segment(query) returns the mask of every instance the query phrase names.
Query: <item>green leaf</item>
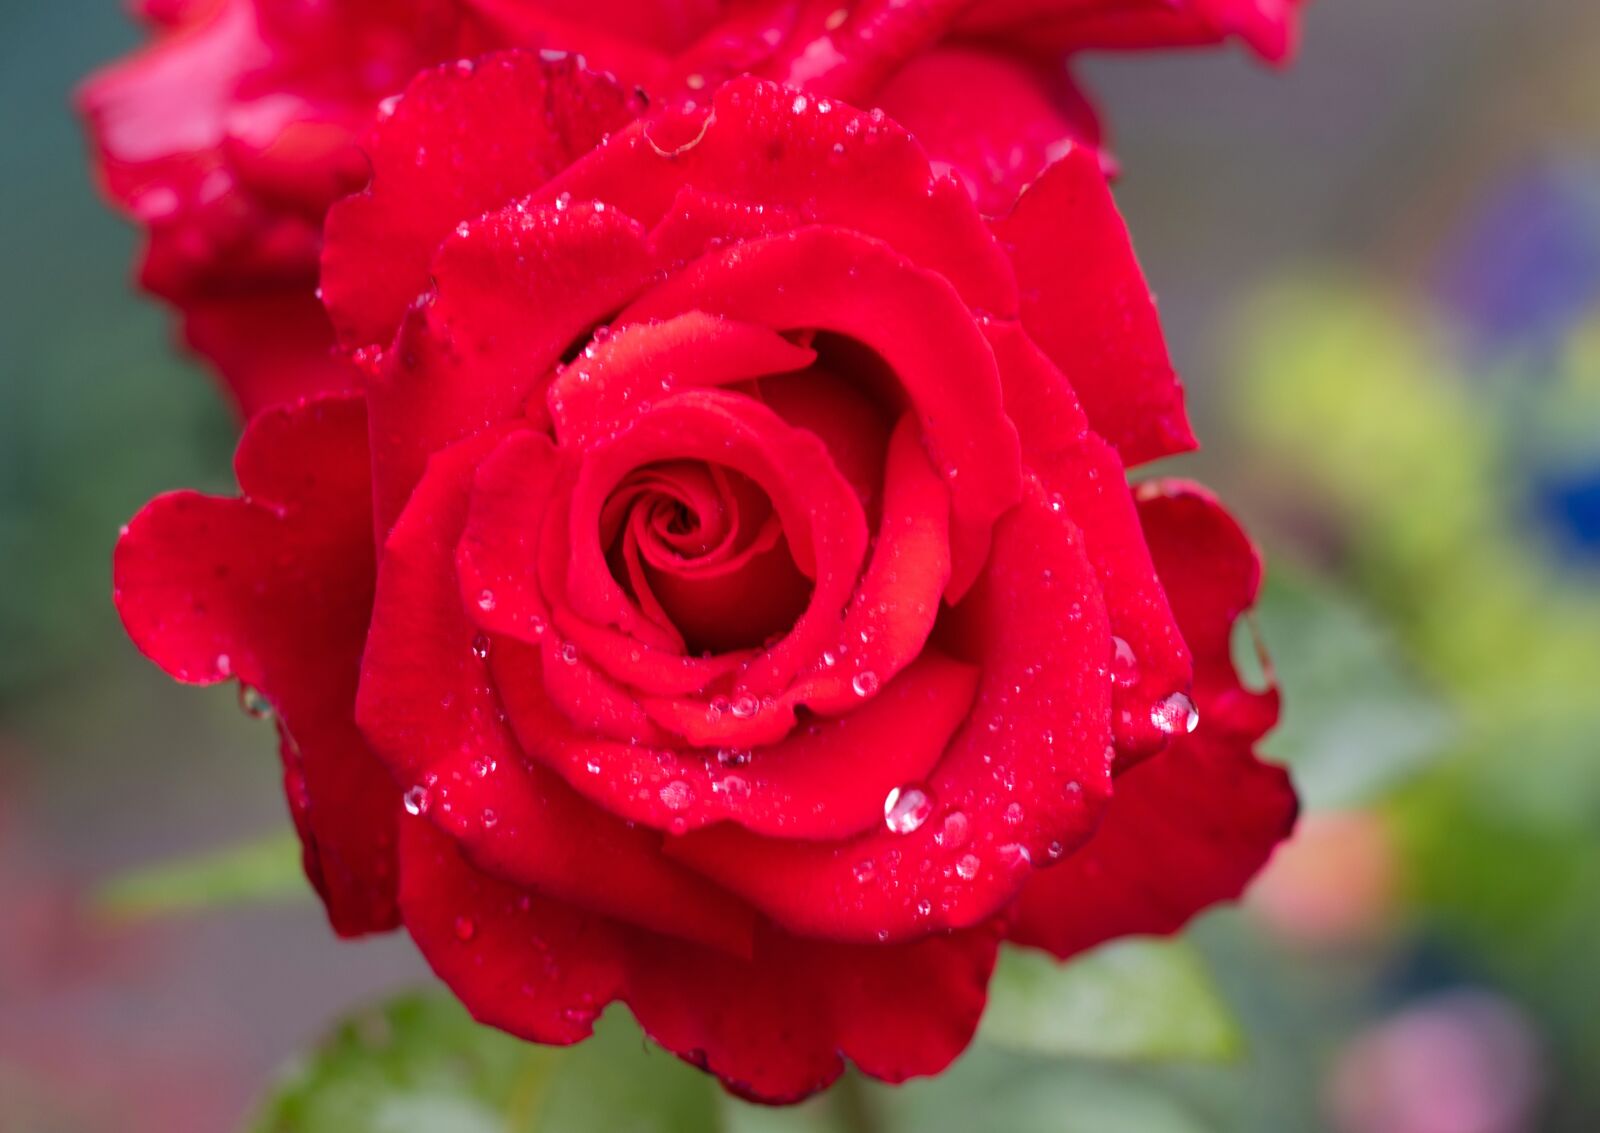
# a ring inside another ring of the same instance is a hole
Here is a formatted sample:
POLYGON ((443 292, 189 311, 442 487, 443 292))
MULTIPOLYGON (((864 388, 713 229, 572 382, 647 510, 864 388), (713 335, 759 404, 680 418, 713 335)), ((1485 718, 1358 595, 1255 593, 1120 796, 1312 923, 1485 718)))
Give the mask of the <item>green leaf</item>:
POLYGON ((573 1048, 552 1048, 524 1042, 474 1022, 454 999, 442 992, 409 995, 359 1014, 340 1026, 326 1042, 281 1082, 250 1127, 253 1133, 617 1133, 710 1133, 719 1128, 717 1089, 712 1079, 648 1043, 623 1009, 612 1008, 596 1027, 595 1037, 573 1048))
MULTIPOLYGON (((1355 602, 1311 576, 1274 562, 1256 614, 1256 622, 1284 693, 1282 720, 1262 745, 1267 754, 1291 765, 1302 797, 1312 809, 1344 808, 1370 801, 1446 752, 1454 735, 1453 720, 1443 704, 1407 664, 1393 638, 1355 602)), ((1242 668, 1248 667, 1253 649, 1238 648, 1242 668)))
POLYGON ((1061 1056, 1124 1061, 1202 1060, 1217 1061, 1237 1057, 1243 1046, 1237 1025, 1212 983, 1205 966, 1191 946, 1182 940, 1128 940, 1108 944, 1064 964, 1036 950, 1005 948, 990 989, 990 1003, 979 1035, 994 1046, 1061 1056))
POLYGON ((302 870, 300 843, 292 832, 275 834, 194 857, 187 857, 138 869, 110 880, 96 893, 95 904, 100 911, 115 918, 138 919, 223 905, 275 900, 304 899, 311 891, 302 870))

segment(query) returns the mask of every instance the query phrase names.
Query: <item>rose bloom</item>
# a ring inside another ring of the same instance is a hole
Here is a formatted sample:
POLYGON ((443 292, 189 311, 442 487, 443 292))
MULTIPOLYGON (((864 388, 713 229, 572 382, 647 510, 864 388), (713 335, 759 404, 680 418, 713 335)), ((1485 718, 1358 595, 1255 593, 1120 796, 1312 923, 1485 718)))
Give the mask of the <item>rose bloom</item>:
POLYGON ((1083 48, 1154 48, 1242 37, 1269 60, 1285 58, 1294 32, 1297 0, 926 0, 856 4, 771 0, 735 5, 709 0, 647 4, 621 0, 144 0, 137 6, 154 27, 151 45, 91 77, 80 93, 104 191, 148 233, 139 282, 179 309, 185 341, 214 365, 244 416, 305 393, 354 388, 359 376, 335 351, 315 293, 323 217, 334 200, 363 186, 369 173, 358 147, 381 105, 422 68, 503 46, 574 50, 662 103, 697 99, 727 76, 749 71, 884 108, 918 134, 940 165, 954 170, 989 212, 1004 212, 1020 188, 1071 140, 1094 142, 1100 134, 1092 109, 1061 66, 1064 55, 1083 48))
POLYGON ((1206 492, 1178 481, 1128 486, 1123 467, 1193 447, 1153 307, 1093 151, 1072 149, 995 223, 887 117, 769 82, 735 78, 701 107, 640 115, 637 96, 571 60, 510 52, 425 73, 375 133, 372 185, 330 213, 322 291, 339 336, 367 359, 366 393, 319 396, 257 416, 237 452, 240 499, 177 493, 156 499, 130 525, 116 551, 117 604, 136 644, 179 680, 237 680, 276 710, 287 789, 310 875, 341 934, 406 927, 433 968, 479 1019, 541 1043, 578 1042, 608 1002, 624 1001, 654 1040, 758 1100, 796 1100, 834 1080, 845 1059, 889 1082, 942 1070, 972 1038, 999 943, 1008 937, 1064 956, 1123 933, 1171 932, 1208 904, 1235 896, 1293 824, 1294 792, 1251 748, 1277 715, 1276 693, 1242 688, 1230 658, 1230 629, 1257 593, 1259 562, 1245 535, 1206 492))

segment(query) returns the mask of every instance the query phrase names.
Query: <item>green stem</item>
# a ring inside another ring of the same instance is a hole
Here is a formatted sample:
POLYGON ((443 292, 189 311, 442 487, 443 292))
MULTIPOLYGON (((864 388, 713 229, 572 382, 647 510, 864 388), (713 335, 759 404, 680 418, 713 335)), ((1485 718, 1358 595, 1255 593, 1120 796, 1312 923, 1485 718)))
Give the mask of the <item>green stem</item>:
POLYGON ((832 1091, 833 1107, 840 1121, 840 1129, 846 1133, 878 1133, 880 1126, 875 1108, 859 1074, 852 1070, 846 1072, 835 1085, 832 1091))

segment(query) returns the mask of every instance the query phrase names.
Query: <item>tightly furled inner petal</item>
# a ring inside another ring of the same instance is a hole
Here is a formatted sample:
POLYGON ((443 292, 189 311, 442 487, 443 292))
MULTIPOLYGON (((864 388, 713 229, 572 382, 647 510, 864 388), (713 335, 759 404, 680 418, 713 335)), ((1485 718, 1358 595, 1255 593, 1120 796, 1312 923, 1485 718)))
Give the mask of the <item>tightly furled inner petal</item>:
POLYGON ((688 653, 719 653, 763 645, 785 634, 802 614, 811 596, 811 583, 794 564, 780 520, 765 492, 747 476, 721 465, 678 461, 650 466, 630 475, 607 502, 601 516, 601 539, 612 574, 648 618, 672 638, 677 648, 688 653))

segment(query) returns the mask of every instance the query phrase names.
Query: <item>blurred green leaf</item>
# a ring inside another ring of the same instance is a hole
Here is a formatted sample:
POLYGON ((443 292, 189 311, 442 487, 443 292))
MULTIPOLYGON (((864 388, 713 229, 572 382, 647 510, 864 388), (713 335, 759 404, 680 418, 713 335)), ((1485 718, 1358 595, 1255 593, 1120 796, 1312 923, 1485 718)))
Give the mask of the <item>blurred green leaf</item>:
MULTIPOLYGON (((1256 622, 1284 692, 1282 720, 1262 745, 1268 754, 1291 765, 1299 790, 1309 807, 1326 810, 1367 802, 1445 754, 1454 735, 1453 721, 1440 698, 1426 687, 1406 663, 1391 635, 1351 600, 1311 576, 1275 562, 1256 611, 1256 622)), ((1252 649, 1235 650, 1246 668, 1252 649)))
POLYGON ((1128 940, 1108 944, 1064 964, 1039 951, 1005 948, 993 981, 981 1036, 996 1046, 1062 1056, 1129 1061, 1230 1059, 1241 1053, 1242 1040, 1231 1013, 1215 989, 1206 968, 1192 947, 1182 940, 1128 940))
POLYGON ((474 1022, 454 999, 442 992, 406 996, 351 1018, 281 1082, 250 1127, 253 1133, 533 1133, 710 1133, 720 1127, 715 1081, 647 1042, 625 1011, 614 1007, 598 1024, 593 1038, 573 1048, 552 1048, 524 1042, 474 1022))
POLYGON ((291 831, 203 854, 144 867, 112 879, 94 896, 98 910, 116 918, 142 918, 231 904, 303 898, 312 892, 302 872, 300 842, 291 831))

